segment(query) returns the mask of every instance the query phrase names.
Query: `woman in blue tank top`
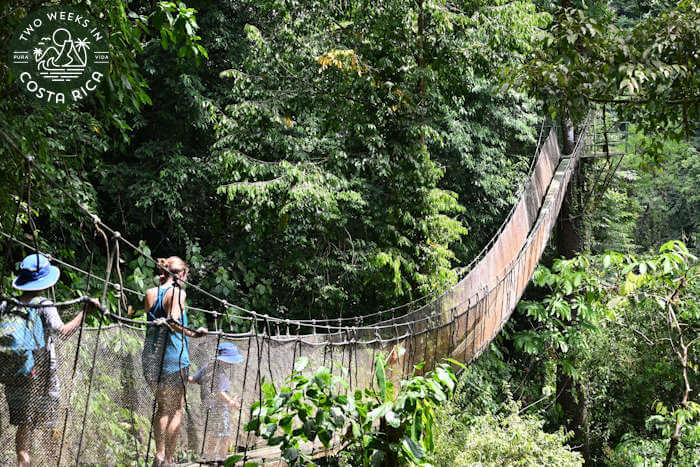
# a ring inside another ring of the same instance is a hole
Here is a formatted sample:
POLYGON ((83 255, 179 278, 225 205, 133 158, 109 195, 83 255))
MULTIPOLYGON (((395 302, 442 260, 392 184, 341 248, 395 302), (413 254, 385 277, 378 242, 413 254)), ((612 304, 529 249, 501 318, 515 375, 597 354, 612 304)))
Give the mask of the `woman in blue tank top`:
POLYGON ((188 345, 189 337, 201 337, 207 333, 206 328, 200 328, 195 332, 189 330, 185 304, 186 294, 180 286, 181 281, 186 280, 188 268, 182 259, 176 256, 172 256, 166 259, 158 258, 158 265, 162 273, 160 286, 146 290, 145 307, 148 321, 162 320, 160 325, 148 325, 142 355, 142 364, 144 377, 154 392, 157 404, 153 429, 156 446, 156 455, 153 465, 158 466, 168 463, 173 463, 182 416, 185 389, 188 379, 190 363, 188 345))

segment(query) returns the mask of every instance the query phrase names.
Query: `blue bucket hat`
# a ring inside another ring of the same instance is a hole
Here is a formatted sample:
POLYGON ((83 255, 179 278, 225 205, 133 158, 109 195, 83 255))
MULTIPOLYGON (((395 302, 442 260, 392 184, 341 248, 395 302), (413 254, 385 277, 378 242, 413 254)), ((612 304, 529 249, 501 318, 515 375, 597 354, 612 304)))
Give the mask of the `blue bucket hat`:
POLYGON ((14 288, 25 291, 38 291, 46 289, 54 285, 59 278, 60 272, 57 267, 50 265, 49 261, 44 255, 35 253, 28 256, 22 261, 19 272, 13 283, 14 288))
POLYGON ((224 342, 219 345, 216 358, 220 361, 228 363, 239 363, 243 361, 244 357, 240 354, 236 345, 232 343, 224 342))

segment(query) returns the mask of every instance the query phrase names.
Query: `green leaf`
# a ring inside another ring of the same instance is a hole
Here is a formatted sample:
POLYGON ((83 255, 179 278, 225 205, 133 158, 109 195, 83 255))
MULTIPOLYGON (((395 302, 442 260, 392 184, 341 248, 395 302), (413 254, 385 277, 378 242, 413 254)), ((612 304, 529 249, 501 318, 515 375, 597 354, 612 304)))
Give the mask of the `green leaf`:
POLYGON ((420 440, 423 432, 424 427, 423 422, 422 410, 416 410, 413 416, 413 424, 409 427, 411 428, 410 433, 411 437, 416 441, 420 440))
POLYGON ((458 361, 452 358, 444 358, 444 361, 446 361, 455 365, 463 369, 465 369, 468 367, 463 363, 458 361))
POLYGON ((392 403, 388 402, 385 402, 367 414, 367 418, 371 420, 376 420, 376 419, 384 416, 392 407, 392 403))
POLYGON ((236 455, 232 455, 227 458, 224 464, 225 467, 234 467, 239 461, 243 459, 243 455, 242 455, 234 454, 236 455))
POLYGON ((262 392, 267 399, 271 399, 276 395, 276 391, 274 385, 271 383, 264 383, 262 387, 262 392))
POLYGON ((435 370, 435 376, 439 382, 446 386, 451 392, 454 389, 455 385, 454 381, 448 372, 442 367, 437 367, 435 370))
POLYGON ((326 388, 329 384, 331 380, 331 376, 330 369, 322 366, 317 369, 314 375, 314 382, 321 388, 326 388))
POLYGON ((361 430, 360 426, 357 422, 353 421, 351 422, 353 438, 354 437, 357 438, 360 438, 361 434, 361 430))
POLYGON ((314 420, 310 418, 307 418, 303 425, 303 431, 306 436, 308 440, 312 441, 315 439, 316 435, 316 426, 314 420))
POLYGON ((401 444, 404 450, 415 463, 419 462, 424 456, 423 450, 419 444, 409 437, 404 436, 401 441, 401 444))
POLYGON ((345 417, 340 408, 336 407, 331 407, 330 412, 331 421, 332 421, 335 426, 340 428, 344 425, 345 421, 345 417))
POLYGON ((447 400, 447 396, 443 391, 441 387, 435 380, 431 379, 427 379, 425 382, 431 390, 435 399, 439 401, 443 401, 447 400))
POLYGON ((385 361, 383 355, 378 354, 375 360, 375 369, 376 379, 379 390, 379 395, 381 400, 387 400, 387 388, 386 384, 385 361))
POLYGON ((245 430, 255 432, 257 435, 260 424, 260 420, 256 418, 249 420, 244 426, 245 430))
POLYGON ((267 438, 271 437, 276 431, 278 427, 276 423, 271 423, 266 426, 263 432, 263 436, 267 438))
POLYGON ((294 463, 298 458, 299 457, 299 453, 297 449, 293 448, 289 448, 284 451, 283 456, 284 459, 291 463, 294 463))
POLYGON ((565 280, 563 284, 564 292, 565 295, 570 295, 573 291, 573 287, 572 283, 568 280, 565 280))
POLYGON ((169 43, 168 42, 168 37, 166 31, 162 30, 161 31, 161 45, 164 50, 168 50, 169 43))
POLYGON ((398 429, 401 424, 401 419, 394 411, 390 410, 386 412, 385 416, 384 416, 387 423, 391 426, 398 429))
POLYGON ((329 447, 331 438, 332 438, 332 434, 329 431, 325 430, 320 430, 317 435, 319 439, 325 447, 329 447))
POLYGON ((297 360, 294 366, 294 371, 298 372, 302 372, 308 365, 310 361, 308 357, 304 356, 303 356, 298 359, 297 360))
POLYGON ((293 415, 286 415, 281 419, 279 423, 279 427, 287 434, 290 434, 292 430, 292 425, 293 415))
POLYGON ((569 348, 567 343, 563 340, 559 341, 559 346, 563 353, 567 353, 569 348))

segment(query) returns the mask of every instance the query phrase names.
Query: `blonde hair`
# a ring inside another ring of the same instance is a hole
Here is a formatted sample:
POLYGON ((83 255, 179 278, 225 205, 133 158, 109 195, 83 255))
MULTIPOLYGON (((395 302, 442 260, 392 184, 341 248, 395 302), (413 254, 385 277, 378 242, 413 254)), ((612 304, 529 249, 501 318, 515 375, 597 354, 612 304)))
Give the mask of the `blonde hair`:
POLYGON ((184 271, 186 275, 189 271, 189 267, 179 256, 171 256, 167 258, 157 258, 158 268, 164 275, 176 275, 184 271))

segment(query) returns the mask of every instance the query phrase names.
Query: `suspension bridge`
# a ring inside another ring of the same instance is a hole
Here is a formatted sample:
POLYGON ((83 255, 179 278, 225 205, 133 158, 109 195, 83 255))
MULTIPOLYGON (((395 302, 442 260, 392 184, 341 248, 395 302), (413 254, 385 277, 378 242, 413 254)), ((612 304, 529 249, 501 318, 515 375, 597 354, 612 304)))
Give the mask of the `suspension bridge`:
MULTIPOLYGON (((562 156, 554 129, 545 138, 542 134, 526 181, 515 204, 503 224, 456 285, 436 297, 426 297, 395 308, 352 318, 308 320, 292 320, 269 316, 241 308, 193 284, 187 284, 221 305, 217 311, 188 306, 189 310, 212 314, 217 327, 202 338, 189 340, 191 367, 199 368, 212 358, 221 342, 234 342, 246 360, 229 368, 230 394, 241 394, 241 406, 231 414, 232 444, 249 460, 276 456, 269 450, 258 450, 265 444, 244 430, 252 404, 260 399, 263 380, 279 385, 291 374, 295 360, 305 355, 313 368, 323 365, 336 372, 343 371, 352 391, 372 385, 375 354, 388 354, 395 380, 410 376, 416 364, 423 363, 422 373, 430 370, 445 357, 469 364, 479 357, 506 323, 524 291, 549 241, 577 161, 587 151, 588 128, 585 124, 572 155, 562 156), (223 331, 222 320, 233 314, 248 324, 246 333, 231 333, 223 331)), ((108 258, 105 277, 78 268, 55 256, 52 261, 87 277, 103 288, 103 296, 109 287, 118 291, 119 309, 103 312, 110 318, 95 328, 85 327, 57 345, 59 378, 62 386, 58 421, 36 452, 39 465, 100 464, 150 465, 154 452, 151 441, 155 402, 142 373, 140 358, 146 322, 126 318, 127 296, 142 302, 144 293, 123 287, 119 262, 121 248, 130 248, 150 261, 155 261, 138 246, 102 222, 67 191, 63 191, 85 211, 104 240, 108 258)), ((202 455, 210 430, 192 415, 199 401, 192 384, 186 391, 186 413, 179 444, 185 449, 202 455)), ((0 464, 14 463, 14 428, 9 426, 6 401, 0 401, 0 464)), ((2 236, 32 252, 39 248, 16 239, 13 231, 1 232, 2 236)), ((76 306, 75 300, 58 305, 76 306)))

